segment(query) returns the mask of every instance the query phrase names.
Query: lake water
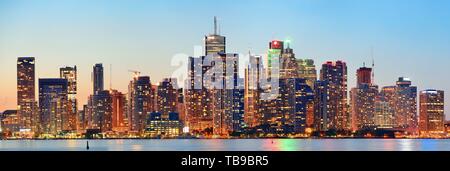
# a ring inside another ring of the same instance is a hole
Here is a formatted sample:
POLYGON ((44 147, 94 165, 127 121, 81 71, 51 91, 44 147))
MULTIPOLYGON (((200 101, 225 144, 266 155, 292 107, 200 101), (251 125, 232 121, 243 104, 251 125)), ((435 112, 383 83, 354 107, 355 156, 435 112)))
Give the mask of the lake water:
MULTIPOLYGON (((125 139, 123 140, 89 140, 90 151, 450 151, 450 139, 352 139, 258 139, 169 139, 133 140, 125 139)), ((0 151, 86 151, 86 140, 0 140, 0 151)))

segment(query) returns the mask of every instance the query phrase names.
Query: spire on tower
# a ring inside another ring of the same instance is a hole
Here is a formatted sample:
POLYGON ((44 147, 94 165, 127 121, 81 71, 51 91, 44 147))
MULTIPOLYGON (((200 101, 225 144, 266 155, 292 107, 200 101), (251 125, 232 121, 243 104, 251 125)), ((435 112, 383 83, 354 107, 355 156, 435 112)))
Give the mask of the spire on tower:
POLYGON ((215 15, 214 18, 214 35, 217 35, 217 19, 215 15))

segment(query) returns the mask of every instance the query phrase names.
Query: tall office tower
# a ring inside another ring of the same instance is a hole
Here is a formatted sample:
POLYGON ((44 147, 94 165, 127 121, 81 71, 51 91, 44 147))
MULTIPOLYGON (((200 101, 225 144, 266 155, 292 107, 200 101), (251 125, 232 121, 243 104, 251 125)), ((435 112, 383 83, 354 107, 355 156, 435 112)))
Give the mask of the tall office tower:
POLYGON ((188 79, 186 80, 185 99, 186 105, 187 125, 191 132, 200 132, 206 129, 212 129, 213 125, 212 114, 212 101, 211 92, 205 88, 204 81, 204 76, 211 66, 204 66, 203 63, 205 59, 205 55, 201 57, 189 57, 188 70, 188 79))
POLYGON ((129 127, 130 131, 141 133, 144 131, 146 124, 146 120, 150 112, 154 112, 154 94, 150 80, 150 77, 146 76, 139 76, 130 81, 129 87, 129 110, 128 117, 129 127))
POLYGON ((33 132, 37 130, 38 121, 36 109, 35 90, 35 57, 19 57, 17 61, 17 99, 18 113, 19 123, 21 128, 32 129, 33 132))
POLYGON ((244 109, 244 104, 243 99, 244 89, 238 83, 240 78, 238 74, 239 70, 239 58, 238 54, 231 54, 220 53, 213 55, 214 67, 204 75, 209 79, 206 80, 211 80, 211 87, 208 88, 212 94, 213 114, 213 133, 220 136, 227 135, 232 132, 239 132, 244 125, 243 119, 244 109))
POLYGON ((375 125, 379 128, 393 128, 394 126, 394 106, 395 108, 394 102, 395 90, 395 86, 387 86, 382 88, 375 102, 375 125))
POLYGON ((378 86, 372 84, 372 69, 364 66, 357 70, 357 87, 351 89, 350 93, 351 111, 351 126, 354 131, 365 128, 371 128, 375 127, 375 105, 376 99, 378 95, 378 86))
POLYGON ((76 96, 77 92, 77 70, 76 66, 72 67, 68 67, 60 68, 60 78, 66 79, 68 82, 68 89, 67 87, 68 93, 68 118, 67 122, 63 123, 64 129, 65 130, 76 130, 77 126, 77 114, 78 110, 77 105, 77 100, 76 96))
POLYGON ((44 134, 51 134, 55 135, 60 132, 64 130, 63 124, 68 120, 67 116, 68 110, 68 83, 67 79, 53 78, 47 79, 39 79, 39 99, 40 121, 41 127, 40 132, 44 134))
POLYGON ((407 131, 415 133, 418 127, 417 108, 417 87, 411 85, 411 80, 408 78, 400 77, 396 84, 397 84, 396 89, 395 96, 394 101, 395 99, 395 114, 394 116, 397 127, 406 129, 407 131))
POLYGON ((347 67, 345 62, 341 61, 332 62, 328 61, 322 65, 320 80, 316 86, 316 102, 317 106, 316 111, 316 118, 318 125, 315 126, 320 130, 325 131, 330 129, 343 130, 349 129, 349 121, 347 99, 347 67))
POLYGON ((126 117, 126 95, 116 90, 111 90, 110 92, 112 103, 112 111, 111 122, 112 130, 118 132, 123 132, 127 130, 128 129, 125 121, 126 117))
POLYGON ((314 89, 314 86, 317 79, 317 73, 316 68, 314 62, 314 60, 310 59, 299 59, 297 60, 298 70, 298 74, 299 78, 301 78, 305 79, 307 84, 313 89, 314 89))
POLYGON ((260 96, 261 90, 260 81, 263 70, 262 57, 260 56, 252 56, 251 54, 249 61, 250 62, 248 66, 245 70, 244 93, 244 121, 248 127, 254 127, 260 125, 262 117, 260 107, 260 96))
POLYGON ((280 81, 280 94, 278 100, 279 108, 279 112, 282 114, 276 122, 277 126, 278 124, 277 130, 281 130, 288 134, 293 132, 298 133, 305 133, 305 129, 307 128, 308 107, 310 111, 310 108, 314 101, 314 93, 312 89, 307 85, 305 79, 295 78, 281 78, 280 81))
POLYGON ((419 128, 421 136, 444 135, 445 114, 444 111, 444 91, 438 90, 425 90, 420 92, 420 103, 419 128))
POLYGON ((96 95, 93 95, 93 100, 92 121, 92 128, 90 129, 97 129, 102 131, 103 132, 111 131, 112 129, 112 98, 110 92, 106 90, 102 90, 104 91, 98 91, 96 95))
POLYGON ((166 78, 161 81, 157 87, 156 104, 156 110, 160 113, 161 113, 163 118, 168 118, 170 112, 171 113, 178 113, 178 105, 177 107, 178 101, 178 85, 176 85, 176 81, 175 78, 166 78))
POLYGON ((290 48, 288 43, 288 47, 287 48, 283 50, 280 61, 280 70, 279 75, 280 73, 280 78, 299 78, 298 70, 299 70, 298 64, 296 60, 295 55, 293 52, 293 49, 290 48))
POLYGON ((219 35, 219 34, 217 31, 217 20, 215 16, 214 19, 214 33, 209 35, 205 36, 205 55, 215 54, 221 52, 221 53, 225 53, 226 51, 226 38, 223 36, 219 35))
MULTIPOLYGON (((271 74, 272 69, 274 69, 273 66, 277 66, 280 67, 280 60, 283 53, 284 46, 284 42, 282 41, 274 40, 270 42, 269 43, 269 48, 266 63, 268 69, 267 74, 270 76, 275 77, 279 77, 279 75, 276 75, 272 76, 271 74)), ((281 69, 279 68, 274 68, 277 69, 281 69)))
POLYGON ((93 85, 93 93, 94 95, 98 93, 99 91, 103 91, 104 89, 104 81, 103 66, 100 62, 99 64, 95 64, 93 67, 92 77, 93 85))

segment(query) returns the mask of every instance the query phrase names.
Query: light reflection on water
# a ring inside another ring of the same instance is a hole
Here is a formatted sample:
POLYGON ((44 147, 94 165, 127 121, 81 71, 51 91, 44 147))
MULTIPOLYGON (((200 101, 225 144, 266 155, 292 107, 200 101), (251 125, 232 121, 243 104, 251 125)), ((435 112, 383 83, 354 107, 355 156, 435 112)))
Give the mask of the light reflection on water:
POLYGON ((86 151, 86 142, 89 141, 90 151, 450 151, 450 140, 418 139, 178 139, 171 140, 0 140, 0 151, 86 151))

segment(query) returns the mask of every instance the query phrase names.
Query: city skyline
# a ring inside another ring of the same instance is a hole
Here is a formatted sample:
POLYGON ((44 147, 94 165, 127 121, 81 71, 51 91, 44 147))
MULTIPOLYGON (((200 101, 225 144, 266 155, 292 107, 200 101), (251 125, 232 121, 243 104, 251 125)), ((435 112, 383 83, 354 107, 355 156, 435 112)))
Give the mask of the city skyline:
MULTIPOLYGON (((321 41, 316 40, 316 47, 312 47, 307 43, 315 37, 299 36, 289 27, 274 31, 268 31, 262 26, 253 28, 265 36, 254 41, 247 36, 243 36, 232 26, 246 23, 241 19, 237 20, 226 14, 215 14, 193 17, 189 15, 185 18, 192 17, 190 21, 197 22, 201 30, 191 30, 187 33, 181 34, 180 24, 170 23, 165 24, 179 26, 172 28, 176 36, 195 36, 197 37, 184 39, 175 45, 169 43, 174 38, 168 37, 166 41, 161 38, 154 38, 162 41, 162 43, 149 42, 142 44, 142 40, 128 31, 120 32, 121 29, 132 29, 138 25, 133 27, 117 25, 110 28, 124 34, 113 35, 114 33, 92 35, 95 43, 98 39, 99 50, 90 42, 85 46, 78 46, 89 41, 88 37, 80 38, 73 42, 56 37, 59 33, 70 37, 83 34, 72 34, 57 29, 63 26, 68 27, 62 21, 56 22, 53 28, 57 30, 49 39, 37 35, 29 35, 30 42, 18 33, 32 34, 34 29, 25 29, 18 26, 31 21, 23 16, 17 16, 11 9, 28 9, 19 2, 2 1, 0 7, 4 6, 6 10, 1 10, 0 23, 7 26, 0 29, 0 56, 2 77, 7 83, 0 85, 0 111, 16 108, 16 97, 15 64, 18 56, 36 56, 36 81, 41 78, 57 78, 59 74, 59 68, 76 65, 78 69, 78 90, 77 97, 80 109, 92 92, 91 83, 91 67, 96 63, 104 63, 105 89, 109 89, 110 63, 112 67, 112 88, 126 93, 131 74, 127 69, 136 69, 141 71, 143 75, 150 76, 152 84, 159 83, 163 78, 170 77, 175 67, 170 67, 170 57, 181 52, 193 55, 193 45, 202 45, 201 37, 213 32, 211 20, 212 16, 219 15, 220 33, 227 37, 227 52, 238 52, 243 54, 249 49, 258 54, 264 54, 267 50, 267 42, 276 39, 283 40, 287 38, 292 39, 292 46, 298 59, 310 58, 315 60, 317 67, 329 60, 340 59, 348 63, 348 90, 356 85, 356 68, 362 67, 362 62, 371 63, 371 49, 373 48, 376 65, 375 70, 375 82, 379 87, 394 85, 397 78, 402 76, 411 78, 414 85, 418 87, 418 91, 432 88, 447 91, 450 84, 445 78, 445 73, 449 72, 445 65, 449 58, 449 51, 444 47, 450 43, 444 40, 449 34, 436 27, 427 29, 437 32, 433 34, 442 33, 443 38, 432 37, 428 39, 436 39, 443 44, 435 46, 428 45, 414 50, 406 47, 410 45, 422 45, 420 39, 413 39, 412 43, 400 43, 390 47, 385 46, 381 40, 370 39, 372 43, 366 43, 359 45, 355 42, 338 46, 344 49, 338 49, 329 45, 343 40, 332 35, 329 41, 322 41, 324 46, 319 48, 321 41), (406 59, 407 53, 417 52, 410 57, 417 60, 402 60, 391 58, 396 55, 395 48, 399 48, 398 53, 403 53, 402 57, 406 59), (426 51, 437 56, 421 58, 431 60, 432 66, 419 67, 430 63, 421 61, 417 56, 426 55, 426 51), (117 44, 111 43, 100 46, 102 41, 109 38, 114 39, 117 44), (11 25, 7 24, 9 17, 20 17, 11 25), (54 47, 50 46, 52 41, 62 41, 61 45, 53 43, 54 47), (140 52, 133 52, 133 46, 138 46, 140 52), (128 40, 126 45, 120 42, 121 38, 128 40), (141 43, 132 43, 133 37, 141 43), (37 41, 45 41, 44 45, 40 45, 37 41), (73 56, 85 54, 80 58, 73 56), (392 67, 391 63, 400 64, 392 67), (11 30, 15 28, 22 28, 15 31, 11 30), (168 44, 172 49, 166 49, 168 44), (329 51, 323 52, 328 47, 329 51), (10 36, 10 32, 15 33, 10 36), (25 44, 25 48, 20 47, 25 44), (87 48, 86 52, 82 48, 87 48), (110 55, 114 52, 118 54, 110 55), (353 55, 344 55, 349 53, 353 55), (352 53, 349 51, 357 51, 352 53), (61 24, 62 26, 55 26, 61 24)), ((118 10, 113 6, 121 4, 116 1, 110 5, 100 1, 93 6, 105 6, 104 13, 96 17, 113 19, 115 18, 102 16, 118 10)), ((398 42, 412 40, 408 36, 413 29, 399 35, 398 42)), ((54 6, 51 10, 61 10, 57 7, 66 7, 71 2, 53 2, 54 6)), ((245 13, 247 19, 255 18, 255 22, 262 19, 258 16, 245 13)), ((121 20, 116 23, 126 22, 129 16, 114 16, 121 20)), ((41 20, 49 22, 55 19, 44 14, 39 14, 45 17, 41 20)), ((284 18, 280 16, 280 20, 286 20, 294 23, 298 21, 288 17, 284 18)), ((411 6, 418 10, 419 1, 414 1, 411 6)), ((168 8, 171 2, 165 3, 155 3, 168 8)), ((156 33, 139 30, 140 33, 147 33, 152 36, 156 33)), ((381 34, 381 38, 393 33, 387 30, 385 35, 381 34)), ((74 32, 80 32, 84 28, 74 28, 74 32)), ((446 22, 440 22, 444 28, 450 23, 446 22)), ((145 6, 136 11, 144 13, 145 6)), ((308 2, 302 2, 302 5, 315 5, 308 2)), ((105 22, 115 25, 115 20, 105 22)), ((72 16, 78 19, 85 18, 81 16, 72 16)), ((181 17, 180 13, 170 17, 181 17)), ((425 15, 424 17, 437 17, 433 15, 425 15)), ((308 26, 302 33, 308 33, 308 26)), ((103 30, 98 30, 90 33, 99 33, 103 30)), ((376 34, 377 32, 373 31, 368 33, 376 34)), ((297 2, 287 1, 298 5, 297 2)), ((36 10, 44 8, 38 6, 36 10)), ((294 13, 287 8, 287 12, 294 13)), ((382 26, 387 23, 378 23, 382 26)), ((450 15, 445 13, 440 15, 450 15)), ((190 24, 185 23, 190 28, 190 24)), ((336 30, 337 32, 346 31, 336 30)), ((435 3, 433 7, 437 8, 435 3)))

